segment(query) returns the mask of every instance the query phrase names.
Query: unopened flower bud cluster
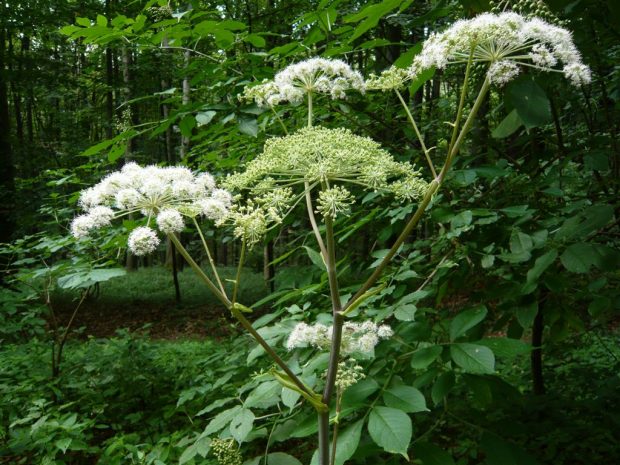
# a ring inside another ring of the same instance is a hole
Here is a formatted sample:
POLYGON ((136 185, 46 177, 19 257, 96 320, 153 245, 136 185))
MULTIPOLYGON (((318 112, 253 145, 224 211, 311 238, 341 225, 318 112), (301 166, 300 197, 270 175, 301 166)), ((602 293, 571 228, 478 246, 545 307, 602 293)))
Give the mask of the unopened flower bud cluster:
POLYGON ((80 196, 79 204, 86 213, 75 218, 71 226, 72 234, 77 238, 85 237, 93 230, 108 226, 113 219, 124 217, 130 214, 139 214, 147 217, 147 225, 138 227, 132 231, 128 239, 128 248, 136 255, 143 255, 153 252, 160 242, 157 232, 149 225, 153 220, 159 231, 165 234, 172 234, 182 231, 185 226, 184 217, 195 217, 201 215, 217 222, 223 221, 232 205, 232 195, 225 190, 216 188, 215 180, 210 174, 204 173, 196 175, 185 167, 169 167, 165 168, 154 166, 141 167, 134 163, 128 163, 119 171, 112 173, 94 186, 83 191, 80 196))
POLYGON ((335 385, 338 390, 342 392, 366 377, 361 366, 355 363, 340 362, 338 365, 338 369, 336 377, 335 385))
MULTIPOLYGON (((376 345, 383 339, 387 339, 393 335, 392 329, 387 325, 380 326, 369 320, 361 323, 348 322, 344 323, 342 332, 341 353, 344 356, 356 353, 372 354, 376 345)), ((290 334, 286 345, 289 350, 296 348, 313 347, 324 350, 330 349, 333 329, 333 326, 329 326, 319 323, 313 325, 309 325, 305 323, 298 323, 290 334)))
POLYGON ((322 214, 334 217, 341 213, 346 213, 353 202, 353 196, 341 184, 347 183, 374 191, 391 193, 400 199, 415 200, 423 196, 427 189, 427 183, 420 177, 420 173, 410 164, 395 161, 391 155, 370 138, 358 136, 343 128, 331 129, 319 127, 309 127, 284 137, 270 139, 266 142, 263 153, 249 163, 244 171, 230 176, 226 179, 224 185, 231 190, 260 192, 283 185, 301 185, 306 183, 312 188, 319 186, 328 186, 319 196, 318 209, 322 214))
POLYGON ((219 465, 241 465, 243 461, 241 454, 235 443, 234 438, 226 439, 214 438, 211 442, 211 449, 213 452, 219 465))
POLYGON ((282 102, 299 103, 303 101, 307 94, 317 93, 330 95, 332 99, 345 99, 347 90, 355 90, 364 93, 364 79, 360 73, 351 69, 349 65, 341 60, 320 58, 313 58, 290 65, 276 74, 273 81, 266 80, 258 86, 247 87, 241 97, 243 99, 256 102, 259 106, 274 106, 282 102))
POLYGON ((573 42, 571 34, 567 29, 551 24, 537 17, 529 18, 513 12, 505 12, 499 14, 485 13, 468 20, 459 20, 442 33, 432 33, 424 43, 422 50, 414 59, 412 65, 404 72, 394 68, 387 70, 380 76, 372 76, 366 83, 367 89, 389 90, 404 87, 406 80, 415 79, 423 71, 433 68, 444 69, 447 65, 467 62, 471 56, 474 63, 488 63, 487 77, 492 84, 501 86, 514 79, 524 66, 544 71, 560 71, 575 86, 591 82, 591 74, 589 68, 582 63, 580 54, 573 42), (555 68, 560 62, 563 68, 555 68))

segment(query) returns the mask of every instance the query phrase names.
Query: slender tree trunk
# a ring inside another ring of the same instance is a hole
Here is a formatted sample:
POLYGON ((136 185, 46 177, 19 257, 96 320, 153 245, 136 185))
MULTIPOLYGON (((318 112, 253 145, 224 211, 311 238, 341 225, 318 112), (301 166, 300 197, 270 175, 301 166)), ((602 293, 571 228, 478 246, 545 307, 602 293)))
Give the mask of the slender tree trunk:
MULTIPOLYGON (((123 98, 124 108, 131 111, 131 107, 129 103, 131 96, 130 80, 131 78, 130 69, 131 61, 130 50, 126 47, 122 47, 122 63, 123 85, 123 98)), ((137 261, 135 256, 128 251, 126 259, 126 268, 131 271, 137 269, 137 261)), ((133 142, 130 138, 127 142, 124 155, 124 159, 126 163, 133 159, 133 142)), ((129 217, 131 220, 131 215, 129 217)))
MULTIPOLYGON (((15 171, 13 163, 13 155, 11 141, 11 127, 9 113, 9 105, 7 92, 6 69, 5 43, 6 43, 7 32, 4 28, 0 30, 0 163, 2 167, 0 170, 0 242, 9 242, 12 238, 15 226, 13 215, 15 208, 15 171)), ((0 273, 0 283, 3 277, 0 273)))
POLYGON ((532 330, 532 345, 533 349, 531 353, 531 366, 533 389, 534 394, 539 395, 545 394, 545 390, 543 374, 542 352, 542 348, 544 324, 542 309, 539 304, 538 311, 534 320, 532 330))

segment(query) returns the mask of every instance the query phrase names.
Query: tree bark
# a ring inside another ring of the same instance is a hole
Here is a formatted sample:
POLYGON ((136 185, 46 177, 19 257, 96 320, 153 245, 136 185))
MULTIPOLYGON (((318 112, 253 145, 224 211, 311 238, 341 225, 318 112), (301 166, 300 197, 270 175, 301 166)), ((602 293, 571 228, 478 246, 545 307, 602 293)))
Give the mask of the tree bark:
MULTIPOLYGON (((11 127, 9 114, 8 89, 6 74, 6 66, 5 45, 7 36, 7 32, 4 28, 0 30, 0 163, 3 167, 0 170, 0 242, 9 242, 12 238, 15 226, 13 215, 15 208, 15 171, 13 163, 13 154, 11 142, 11 127)), ((2 279, 2 275, 0 275, 0 283, 2 279)))

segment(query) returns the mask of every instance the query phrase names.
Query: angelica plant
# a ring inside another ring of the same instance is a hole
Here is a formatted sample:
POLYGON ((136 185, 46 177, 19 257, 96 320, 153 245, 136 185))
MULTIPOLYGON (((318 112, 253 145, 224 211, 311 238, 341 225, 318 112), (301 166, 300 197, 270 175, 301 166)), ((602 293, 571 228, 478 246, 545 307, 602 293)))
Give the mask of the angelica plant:
MULTIPOLYGON (((378 76, 372 76, 362 85, 349 87, 363 92, 374 90, 395 91, 416 134, 432 176, 430 180, 424 181, 419 170, 412 165, 398 163, 371 141, 344 130, 313 127, 313 99, 319 88, 314 82, 314 76, 329 75, 327 62, 317 59, 291 66, 277 74, 275 79, 248 89, 244 95, 262 105, 272 106, 287 101, 298 102, 305 100, 308 107, 308 127, 290 135, 269 141, 263 153, 247 165, 245 172, 231 176, 226 182, 229 189, 267 190, 281 186, 303 186, 306 199, 306 210, 327 270, 332 306, 332 325, 298 323, 286 343, 289 349, 309 346, 329 351, 329 362, 322 399, 324 406, 330 406, 344 358, 355 352, 369 352, 380 339, 380 329, 387 338, 392 333, 387 326, 360 334, 371 322, 356 324, 344 319, 378 288, 373 288, 405 240, 418 223, 442 184, 469 131, 486 96, 493 85, 500 88, 512 80, 525 69, 562 73, 574 85, 587 84, 591 78, 589 68, 583 64, 568 30, 534 17, 528 18, 512 12, 499 14, 484 14, 470 20, 458 21, 443 32, 433 33, 424 43, 421 51, 407 69, 392 67, 378 76), (418 205, 397 239, 373 272, 348 301, 341 305, 336 266, 337 253, 334 236, 334 223, 337 218, 348 213, 356 201, 349 188, 352 184, 359 189, 389 194, 418 205), (432 154, 400 90, 426 70, 461 65, 465 66, 465 76, 446 154, 440 169, 436 169, 432 154), (487 67, 484 80, 472 104, 466 113, 472 65, 487 67), (324 225, 323 235, 314 214, 321 214, 324 225), (308 78, 298 78, 298 70, 309 70, 308 78), (288 98, 291 83, 295 83, 294 97, 288 98)), ((319 410, 319 464, 333 464, 339 424, 337 402, 331 450, 329 444, 329 411, 319 410)), ((345 97, 342 92, 321 87, 320 92, 330 94, 332 98, 345 97)), ((353 75, 353 70, 342 74, 353 75)))
MULTIPOLYGON (((274 79, 247 88, 241 97, 269 107, 290 103, 297 105, 305 102, 308 116, 306 127, 290 133, 284 125, 286 135, 268 140, 263 150, 239 172, 228 174, 219 189, 210 175, 193 173, 185 168, 140 167, 130 163, 81 195, 80 204, 87 212, 73 221, 72 230, 76 237, 82 237, 120 217, 140 213, 145 223, 132 231, 128 240, 128 248, 137 255, 151 253, 158 247, 160 234, 169 237, 192 267, 223 304, 270 356, 278 367, 270 372, 283 386, 295 391, 315 408, 318 416, 318 457, 320 465, 334 465, 340 421, 340 402, 343 391, 363 377, 356 360, 373 356, 375 347, 394 333, 389 326, 364 319, 363 314, 351 320, 353 313, 383 288, 377 283, 401 246, 420 221, 442 185, 472 126, 481 105, 492 87, 500 88, 526 70, 560 72, 575 86, 590 82, 590 71, 582 62, 568 30, 541 20, 509 12, 498 14, 484 14, 470 20, 458 21, 444 31, 431 34, 408 69, 391 68, 365 81, 360 74, 343 61, 317 58, 290 65, 275 75, 274 79), (328 353, 329 362, 320 393, 306 385, 244 316, 252 310, 237 301, 237 289, 247 250, 257 244, 295 208, 304 208, 326 269, 331 307, 331 324, 301 322, 293 329, 286 342, 288 351, 309 348, 328 353), (417 205, 413 213, 390 248, 373 271, 348 300, 343 301, 339 286, 337 259, 342 253, 337 247, 335 228, 358 204, 360 197, 369 192, 417 205), (425 180, 421 169, 408 162, 400 162, 373 140, 356 134, 347 129, 313 126, 314 109, 320 98, 343 99, 351 92, 364 93, 372 90, 395 91, 422 149, 431 177, 425 180), (447 150, 440 167, 436 169, 437 154, 428 147, 411 111, 400 90, 425 70, 464 65, 464 79, 447 150), (230 296, 222 284, 198 223, 203 218, 218 226, 230 225, 242 245, 233 292, 230 296), (208 278, 176 237, 189 220, 196 226, 213 269, 215 282, 208 278), (484 79, 476 94, 469 90, 473 65, 485 68, 484 79), (335 416, 329 417, 335 399, 335 416), (334 425, 330 437, 330 419, 334 425)), ((237 449, 222 441, 215 452, 234 451, 233 461, 238 461, 237 449)))

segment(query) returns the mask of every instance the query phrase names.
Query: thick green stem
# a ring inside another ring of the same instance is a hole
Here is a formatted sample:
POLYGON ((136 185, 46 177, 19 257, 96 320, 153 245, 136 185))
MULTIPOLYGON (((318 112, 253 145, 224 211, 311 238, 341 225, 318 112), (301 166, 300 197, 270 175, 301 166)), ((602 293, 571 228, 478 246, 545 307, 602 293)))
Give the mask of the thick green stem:
POLYGON ((437 178, 437 174, 434 165, 431 160, 429 151, 426 146, 424 140, 412 114, 408 107, 408 106, 398 89, 394 89, 404 109, 420 143, 433 177, 433 179, 437 178))
POLYGON ((459 130, 460 122, 462 118, 462 114, 464 107, 468 87, 469 79, 471 68, 473 61, 473 52, 474 48, 472 47, 467 63, 464 79, 458 106, 457 113, 454 124, 450 143, 448 147, 448 155, 452 150, 459 130))
POLYGON ((314 393, 296 376, 288 366, 273 349, 256 330, 236 306, 231 306, 230 311, 241 324, 262 347, 280 368, 284 371, 300 390, 304 392, 309 396, 314 397, 314 393))
POLYGON ((311 195, 311 189, 309 183, 306 181, 304 184, 305 188, 305 192, 306 204, 309 218, 310 222, 324 261, 327 262, 328 259, 327 254, 327 250, 323 241, 314 213, 312 200, 311 195))
POLYGON ((371 275, 360 288, 353 297, 350 298, 343 308, 343 312, 372 287, 380 277, 383 271, 387 266, 411 232, 417 225, 438 189, 440 184, 437 180, 433 180, 429 186, 426 193, 415 212, 395 242, 386 255, 371 275))
MULTIPOLYGON (((335 251, 335 240, 333 226, 333 220, 330 216, 325 216, 327 251, 327 257, 326 264, 332 304, 333 323, 332 328, 332 335, 330 355, 325 385, 322 400, 325 405, 329 406, 333 392, 337 375, 344 318, 341 312, 342 308, 340 300, 339 289, 337 278, 335 251)), ((319 457, 321 465, 329 465, 329 421, 319 421, 319 457), (322 430, 324 422, 326 430, 322 430)))
POLYGON ((204 248, 206 252, 210 266, 214 274, 214 276, 223 295, 227 295, 225 289, 222 283, 214 261, 210 252, 208 245, 200 227, 198 223, 195 218, 193 220, 204 248))
POLYGON ((242 267, 244 262, 246 249, 246 242, 247 241, 243 240, 236 274, 233 292, 232 301, 233 307, 236 302, 238 291, 241 274, 242 267))
POLYGON ((308 127, 312 127, 313 123, 313 98, 312 93, 310 90, 308 93, 308 121, 307 123, 308 127))
POLYGON ((179 240, 174 234, 168 234, 168 238, 173 242, 177 249, 196 273, 203 281, 215 296, 228 308, 230 309, 231 303, 227 297, 208 277, 197 263, 193 259, 179 240))
POLYGON ((483 102, 490 87, 490 82, 487 76, 480 89, 476 99, 468 116, 459 134, 451 148, 444 165, 439 175, 440 184, 444 180, 446 175, 450 168, 454 158, 459 151, 462 144, 473 123, 474 120, 483 102))

